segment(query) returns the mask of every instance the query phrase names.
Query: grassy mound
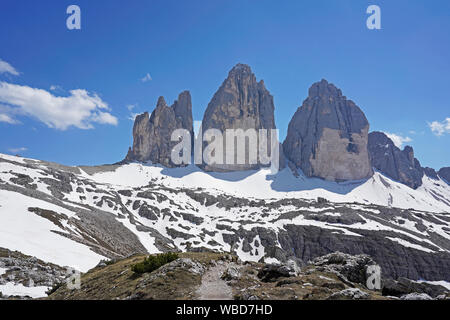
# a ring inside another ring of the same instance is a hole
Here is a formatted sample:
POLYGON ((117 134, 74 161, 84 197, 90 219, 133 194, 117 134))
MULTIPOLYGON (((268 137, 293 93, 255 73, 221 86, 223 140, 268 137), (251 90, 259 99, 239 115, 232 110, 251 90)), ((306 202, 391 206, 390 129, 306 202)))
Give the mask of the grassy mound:
POLYGON ((137 274, 149 273, 161 267, 162 266, 175 260, 179 257, 177 253, 170 252, 166 253, 158 254, 149 256, 141 262, 136 264, 131 267, 132 271, 137 274))

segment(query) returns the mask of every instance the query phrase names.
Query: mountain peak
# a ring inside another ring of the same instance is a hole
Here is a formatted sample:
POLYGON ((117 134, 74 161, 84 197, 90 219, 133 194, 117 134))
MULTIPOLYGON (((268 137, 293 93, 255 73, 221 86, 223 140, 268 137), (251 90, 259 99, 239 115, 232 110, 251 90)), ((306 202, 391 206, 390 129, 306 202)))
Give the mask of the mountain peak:
POLYGON ((160 96, 158 99, 156 108, 165 107, 167 107, 167 104, 163 96, 160 96))
POLYGON ((232 68, 229 74, 244 74, 246 73, 251 74, 252 72, 252 71, 249 65, 240 63, 238 63, 232 68))
MULTIPOLYGON (((402 150, 396 146, 392 140, 383 132, 376 131, 369 133, 368 148, 372 166, 387 176, 414 189, 416 189, 422 185, 422 178, 424 174, 424 168, 422 168, 419 161, 414 156, 414 151, 411 146, 407 146, 402 150)), ((431 170, 427 170, 427 176, 435 176, 431 170)))
POLYGON ((284 152, 289 159, 309 177, 313 176, 332 181, 358 180, 370 177, 373 173, 369 160, 367 149, 369 123, 361 109, 350 100, 343 96, 341 90, 323 78, 322 80, 313 84, 310 88, 308 97, 294 115, 289 124, 286 139, 283 144, 284 152))
POLYGON ((312 98, 325 96, 328 97, 328 96, 333 97, 339 97, 343 96, 341 90, 337 88, 334 84, 330 83, 325 79, 323 79, 320 81, 315 83, 310 87, 309 92, 309 97, 312 98))
POLYGON ((180 128, 188 130, 192 136, 193 131, 192 108, 190 92, 184 91, 179 96, 177 101, 169 108, 163 96, 159 96, 156 107, 151 114, 150 119, 147 112, 136 117, 133 129, 133 147, 129 150, 125 160, 132 161, 159 163, 168 167, 172 167, 176 166, 171 160, 171 151, 175 144, 171 139, 173 131, 180 128))
MULTIPOLYGON (((213 128, 224 132, 228 129, 242 129, 245 131, 249 129, 275 129, 274 110, 274 105, 273 98, 265 87, 262 81, 258 83, 255 76, 249 66, 244 64, 238 63, 232 69, 209 103, 204 115, 202 125, 204 132, 209 129, 213 128)), ((204 166, 204 169, 210 171, 239 171, 260 168, 261 164, 252 164, 248 161, 244 164, 225 164, 225 159, 221 164, 217 164, 204 166)), ((283 167, 283 159, 280 159, 280 167, 283 167)))

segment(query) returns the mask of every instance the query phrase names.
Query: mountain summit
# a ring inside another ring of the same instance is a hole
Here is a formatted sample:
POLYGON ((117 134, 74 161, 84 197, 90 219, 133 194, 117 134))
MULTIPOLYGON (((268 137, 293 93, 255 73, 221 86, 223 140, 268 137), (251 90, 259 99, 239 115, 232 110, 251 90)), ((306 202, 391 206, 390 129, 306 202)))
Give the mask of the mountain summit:
POLYGON ((163 97, 159 97, 156 107, 151 116, 146 112, 136 117, 133 130, 133 147, 129 149, 125 162, 130 162, 134 161, 143 162, 151 161, 153 163, 158 163, 168 167, 173 167, 177 166, 171 160, 171 151, 178 142, 171 141, 172 132, 177 129, 186 129, 193 135, 192 105, 189 91, 184 91, 179 96, 177 100, 170 108, 163 97))
POLYGON ((321 80, 310 87, 308 97, 298 109, 289 124, 287 136, 283 144, 283 148, 287 158, 294 163, 297 168, 302 169, 306 176, 317 177, 332 181, 358 180, 370 177, 373 173, 367 149, 369 124, 364 114, 358 106, 352 101, 343 96, 341 90, 325 80, 321 80))
MULTIPOLYGON (((233 67, 224 81, 209 103, 203 118, 202 126, 203 132, 209 129, 218 129, 224 133, 228 129, 242 129, 245 131, 248 129, 276 129, 274 117, 274 104, 273 97, 266 88, 262 80, 258 82, 250 67, 240 63, 233 67)), ((261 166, 259 164, 253 165, 247 161, 245 164, 222 165, 218 164, 211 165, 207 165, 203 168, 208 171, 234 171, 255 169, 261 166)), ((224 138, 224 149, 225 151, 226 140, 224 138)), ((283 167, 283 158, 280 163, 283 167)))
MULTIPOLYGON (((369 135, 369 150, 372 166, 388 176, 414 189, 416 189, 422 185, 422 179, 424 174, 424 170, 421 166, 419 161, 414 156, 413 147, 407 146, 402 150, 399 149, 387 135, 381 132, 371 132, 369 135)), ((429 168, 426 172, 430 172, 429 168)))

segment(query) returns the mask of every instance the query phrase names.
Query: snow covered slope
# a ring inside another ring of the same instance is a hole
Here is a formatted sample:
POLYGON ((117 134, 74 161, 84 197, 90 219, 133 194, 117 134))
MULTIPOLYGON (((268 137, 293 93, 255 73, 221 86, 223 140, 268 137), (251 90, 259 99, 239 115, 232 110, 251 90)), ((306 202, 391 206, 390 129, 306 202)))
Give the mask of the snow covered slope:
POLYGON ((262 199, 298 198, 315 200, 319 197, 325 198, 331 202, 355 202, 385 206, 434 212, 450 212, 450 186, 441 180, 434 180, 424 176, 422 186, 417 190, 412 189, 400 183, 394 181, 378 172, 370 179, 362 181, 354 181, 339 183, 331 182, 316 178, 307 178, 299 171, 295 177, 290 169, 286 168, 275 175, 271 175, 270 169, 263 169, 255 171, 220 173, 205 172, 193 165, 183 168, 166 169, 160 166, 144 165, 135 163, 118 167, 113 171, 99 172, 90 176, 85 173, 85 177, 92 179, 99 183, 128 187, 138 187, 146 185, 150 179, 162 185, 177 188, 203 188, 213 193, 224 193, 239 197, 262 199))
POLYGON ((378 173, 368 180, 343 183, 335 183, 304 177, 301 172, 293 172, 288 168, 272 176, 268 170, 226 173, 206 173, 194 166, 171 169, 150 165, 134 164, 91 167, 66 167, 58 164, 0 154, 0 247, 17 250, 55 264, 72 266, 84 271, 94 266, 100 259, 122 257, 138 252, 153 253, 176 249, 183 250, 210 250, 233 251, 243 259, 256 261, 264 258, 270 261, 282 260, 294 256, 305 261, 333 251, 342 251, 352 254, 367 253, 383 266, 383 272, 392 277, 406 276, 412 279, 450 280, 450 187, 443 181, 424 178, 423 186, 415 191, 378 173))

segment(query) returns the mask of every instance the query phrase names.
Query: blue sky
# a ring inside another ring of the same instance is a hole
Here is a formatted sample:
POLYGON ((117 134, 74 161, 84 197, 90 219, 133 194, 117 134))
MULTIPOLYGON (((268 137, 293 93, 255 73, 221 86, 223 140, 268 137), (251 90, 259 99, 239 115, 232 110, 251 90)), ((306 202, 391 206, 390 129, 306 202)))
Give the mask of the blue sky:
POLYGON ((324 78, 336 85, 365 112, 373 130, 389 132, 404 138, 412 145, 422 165, 437 168, 450 165, 450 118, 449 82, 450 72, 450 32, 450 1, 402 1, 323 0, 307 1, 243 0, 141 1, 95 0, 47 1, 1 0, 0 8, 0 153, 10 153, 72 165, 112 163, 123 159, 132 141, 132 127, 131 114, 154 110, 158 96, 163 95, 170 105, 182 90, 191 90, 195 120, 201 120, 207 104, 232 67, 239 62, 249 64, 258 78, 264 80, 275 101, 275 115, 281 138, 285 137, 287 126, 297 107, 301 105, 311 84, 324 78), (81 7, 82 30, 67 30, 66 25, 66 8, 73 3, 81 7), (366 9, 371 3, 381 7, 381 30, 367 30, 366 25, 366 9), (54 113, 55 108, 73 106, 74 113, 54 113), (141 81, 149 73, 151 81, 141 81))

